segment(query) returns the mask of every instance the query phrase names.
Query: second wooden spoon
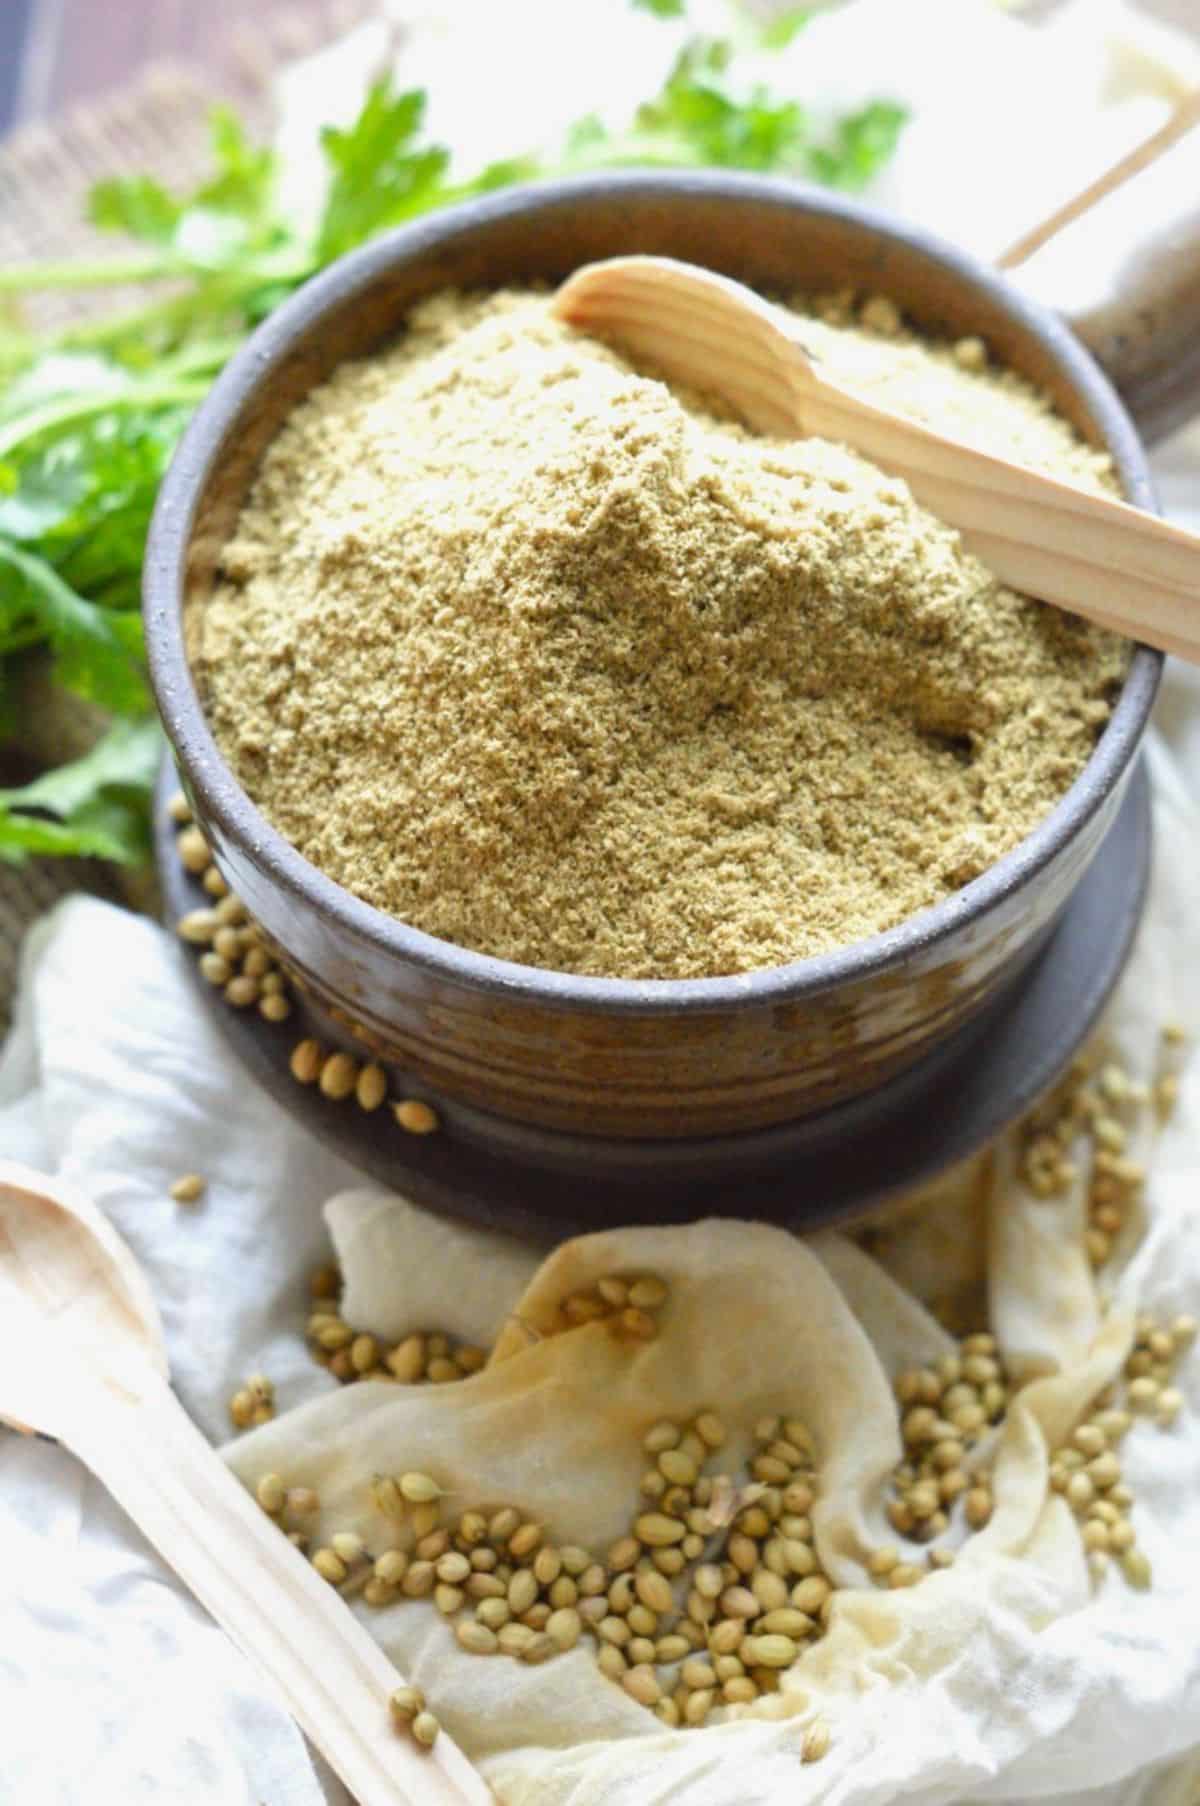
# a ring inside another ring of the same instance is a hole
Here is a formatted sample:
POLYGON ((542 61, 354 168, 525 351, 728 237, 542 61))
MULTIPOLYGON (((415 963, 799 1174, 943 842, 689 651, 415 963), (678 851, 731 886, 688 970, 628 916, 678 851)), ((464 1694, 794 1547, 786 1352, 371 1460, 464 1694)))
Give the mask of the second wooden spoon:
POLYGON ((803 347, 803 321, 737 282, 688 263, 644 255, 595 262, 574 273, 555 294, 553 309, 562 319, 625 347, 671 377, 724 397, 754 430, 776 437, 816 436, 843 443, 906 481, 916 499, 963 536, 964 542, 1005 585, 1200 664, 1200 537, 1124 503, 1091 494, 934 431, 862 399, 832 378, 803 347))

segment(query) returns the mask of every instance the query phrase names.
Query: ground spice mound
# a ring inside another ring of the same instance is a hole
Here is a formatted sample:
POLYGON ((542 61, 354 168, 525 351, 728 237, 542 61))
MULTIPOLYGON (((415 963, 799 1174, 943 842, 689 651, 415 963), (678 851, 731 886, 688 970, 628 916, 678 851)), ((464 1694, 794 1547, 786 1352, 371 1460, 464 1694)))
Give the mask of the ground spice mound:
MULTIPOLYGON (((1043 818, 1087 760, 1127 661, 1125 642, 999 587, 901 484, 838 444, 765 441, 549 317, 545 295, 509 291, 484 297, 443 294, 420 307, 393 349, 342 368, 295 411, 268 452, 200 624, 199 674, 215 734, 238 777, 271 822, 316 865, 363 899, 438 937, 512 960, 585 974, 669 978, 728 974, 785 962, 881 931, 971 880, 1043 818)), ((906 336, 888 303, 870 302, 859 317, 836 299, 811 320, 814 351, 869 392, 1095 489, 1109 480, 1107 463, 1018 378, 991 372, 977 343, 934 349, 906 336)))

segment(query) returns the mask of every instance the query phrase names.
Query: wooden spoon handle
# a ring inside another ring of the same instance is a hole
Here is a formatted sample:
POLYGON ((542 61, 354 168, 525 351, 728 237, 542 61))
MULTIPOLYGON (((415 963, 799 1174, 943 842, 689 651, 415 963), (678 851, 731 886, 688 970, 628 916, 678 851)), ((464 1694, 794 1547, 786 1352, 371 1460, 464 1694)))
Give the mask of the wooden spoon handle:
POLYGON ((97 1476, 221 1627, 272 1683, 282 1701, 362 1806, 491 1806, 494 1796, 465 1756, 444 1732, 427 1754, 390 1723, 387 1697, 403 1678, 346 1605, 267 1517, 191 1422, 167 1386, 156 1378, 137 1399, 71 1374, 71 1427, 62 1438, 97 1476))
POLYGON ((806 368, 798 384, 797 399, 807 432, 847 443, 881 467, 903 478, 921 503, 961 532, 965 543, 1007 585, 1195 663, 1200 662, 1200 538, 1153 515, 1031 471, 876 408, 806 368))

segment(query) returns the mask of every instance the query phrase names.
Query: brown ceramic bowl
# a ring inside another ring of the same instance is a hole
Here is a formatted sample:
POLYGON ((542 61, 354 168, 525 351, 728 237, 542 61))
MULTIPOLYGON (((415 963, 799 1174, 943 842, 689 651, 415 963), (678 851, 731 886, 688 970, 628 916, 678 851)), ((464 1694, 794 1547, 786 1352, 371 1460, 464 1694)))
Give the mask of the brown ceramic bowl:
POLYGON ((1013 851, 958 893, 881 936, 788 966, 710 980, 642 982, 587 978, 515 965, 437 940, 369 907, 315 869, 270 826, 239 787, 213 741, 187 657, 188 640, 263 450, 292 408, 342 360, 363 355, 395 333, 415 300, 441 287, 559 279, 584 261, 636 250, 691 259, 764 288, 854 288, 886 292, 932 334, 982 334, 997 357, 1043 386, 1087 438, 1110 448, 1131 501, 1154 505, 1139 440, 1107 380, 1059 319, 1027 303, 1011 285, 946 246, 840 198, 773 180, 730 174, 627 173, 531 187, 473 202, 395 232, 330 267, 278 310, 230 364, 191 423, 161 491, 147 556, 145 617, 153 686, 183 782, 221 870, 284 957, 320 1016, 371 1049, 410 1088, 511 1125, 651 1143, 735 1134, 796 1121, 878 1088, 936 1050, 1021 976, 1042 948, 1109 832, 1125 792, 1160 675, 1160 655, 1137 648, 1122 692, 1089 764, 1050 815, 1013 851))

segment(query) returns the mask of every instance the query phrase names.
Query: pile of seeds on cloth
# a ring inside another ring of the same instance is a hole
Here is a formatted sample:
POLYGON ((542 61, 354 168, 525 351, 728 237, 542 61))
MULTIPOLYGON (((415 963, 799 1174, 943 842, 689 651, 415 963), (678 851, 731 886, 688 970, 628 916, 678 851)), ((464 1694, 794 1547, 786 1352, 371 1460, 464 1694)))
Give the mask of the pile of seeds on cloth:
MULTIPOLYGON (((768 1417, 755 1424, 748 1468, 731 1473, 722 1459, 727 1427, 710 1411, 701 1410, 687 1422, 656 1422, 642 1439, 647 1462, 627 1533, 601 1553, 555 1542, 550 1527, 505 1504, 447 1510, 447 1495, 428 1472, 375 1475, 366 1482, 380 1531, 374 1547, 355 1531, 335 1532, 313 1547, 319 1495, 272 1472, 258 1480, 258 1501, 334 1588, 375 1608, 424 1597, 453 1623, 462 1650, 539 1664, 590 1639, 599 1671, 669 1727, 702 1727, 716 1715, 735 1716, 780 1687, 782 1676, 828 1627, 836 1591, 813 1546, 812 1511, 821 1483, 813 1436, 798 1417, 768 1417)), ((930 1366, 902 1371, 893 1382, 905 1455, 893 1474, 887 1518, 908 1549, 882 1544, 867 1558, 868 1573, 879 1587, 909 1587, 954 1561, 954 1543, 982 1528, 991 1517, 990 1450, 1014 1392, 991 1335, 975 1331, 930 1366)), ((1129 1583, 1146 1587, 1152 1575, 1129 1516, 1135 1501, 1114 1451, 1140 1414, 1168 1427, 1178 1410, 1178 1394, 1167 1384, 1172 1366, 1196 1337, 1196 1321, 1182 1316, 1168 1326, 1141 1317, 1121 1381, 1104 1389, 1051 1461, 1050 1484, 1072 1507, 1095 1580, 1115 1557, 1129 1583)), ((312 1275, 308 1337, 314 1357, 343 1382, 452 1383, 480 1370, 487 1352, 436 1332, 415 1331, 392 1344, 344 1321, 337 1309, 337 1269, 325 1266, 312 1275)), ((630 1344, 654 1338, 668 1288, 657 1274, 613 1275, 563 1299, 551 1335, 593 1321, 630 1344)), ((407 1687, 392 1702, 395 1719, 427 1747, 437 1724, 418 1688, 407 1687)), ((803 1759, 816 1761, 829 1749, 830 1726, 819 1718, 805 1728, 803 1759)))

